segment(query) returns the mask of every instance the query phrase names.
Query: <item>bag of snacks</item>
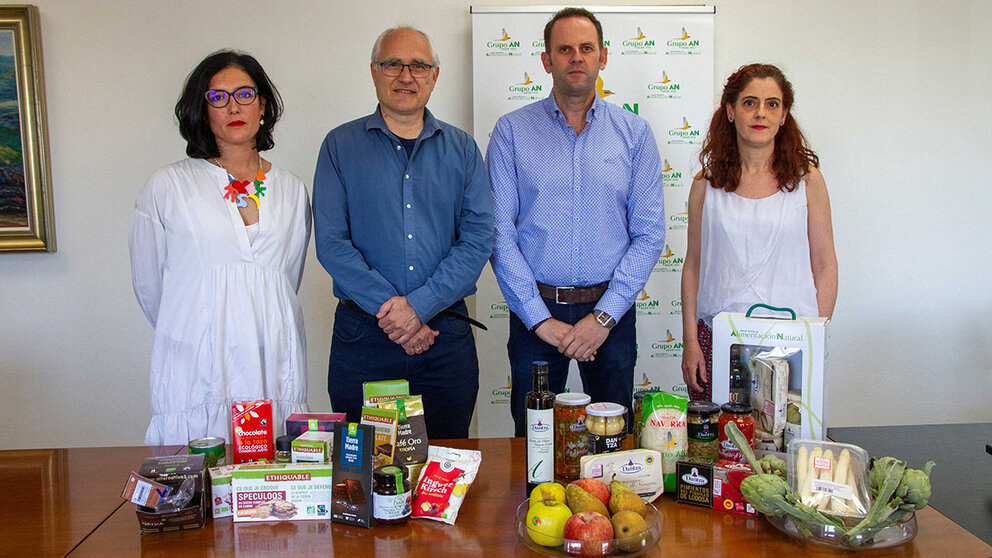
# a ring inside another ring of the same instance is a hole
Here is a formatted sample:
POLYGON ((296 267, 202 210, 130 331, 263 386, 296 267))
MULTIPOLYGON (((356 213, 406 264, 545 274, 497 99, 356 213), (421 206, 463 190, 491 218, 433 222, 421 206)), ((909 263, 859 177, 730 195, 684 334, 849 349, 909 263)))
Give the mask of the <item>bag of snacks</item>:
POLYGON ((481 451, 457 449, 435 446, 430 446, 428 452, 428 461, 422 472, 413 498, 412 517, 430 519, 450 524, 454 524, 469 487, 473 483, 482 460, 481 451))

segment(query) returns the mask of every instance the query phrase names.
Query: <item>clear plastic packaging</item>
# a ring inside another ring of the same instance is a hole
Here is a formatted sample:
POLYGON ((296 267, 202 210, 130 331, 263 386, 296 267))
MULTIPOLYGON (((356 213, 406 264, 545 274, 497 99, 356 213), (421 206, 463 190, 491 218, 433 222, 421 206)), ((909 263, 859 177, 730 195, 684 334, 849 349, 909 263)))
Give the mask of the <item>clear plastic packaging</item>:
POLYGON ((765 448, 782 451, 784 447, 784 432, 786 427, 788 395, 790 380, 790 359, 799 353, 799 349, 778 347, 772 348, 762 348, 750 352, 749 364, 752 387, 750 402, 755 412, 756 427, 762 434, 760 438, 774 444, 774 448, 765 448))
POLYGON ((862 448, 849 444, 799 439, 791 443, 788 452, 789 469, 788 476, 790 489, 796 492, 803 504, 837 516, 864 517, 871 505, 868 475, 869 455, 862 448))

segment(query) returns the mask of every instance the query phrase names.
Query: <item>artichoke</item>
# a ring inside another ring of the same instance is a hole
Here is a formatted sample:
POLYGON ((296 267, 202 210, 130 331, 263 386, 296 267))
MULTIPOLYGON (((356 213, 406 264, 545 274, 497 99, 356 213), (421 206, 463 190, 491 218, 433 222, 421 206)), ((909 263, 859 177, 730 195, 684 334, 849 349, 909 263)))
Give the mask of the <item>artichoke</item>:
POLYGON ((741 482, 741 493, 745 498, 758 512, 772 516, 780 515, 784 512, 776 505, 769 504, 765 499, 778 499, 784 501, 790 489, 783 479, 774 474, 755 474, 747 477, 741 482))
POLYGON ((758 461, 760 465, 763 473, 772 474, 779 476, 784 480, 786 479, 787 471, 787 465, 785 461, 778 457, 772 454, 767 454, 758 461))
POLYGON ((894 494, 894 497, 902 501, 900 508, 907 511, 918 511, 924 508, 928 503, 931 493, 931 483, 928 475, 924 470, 906 469, 894 494))

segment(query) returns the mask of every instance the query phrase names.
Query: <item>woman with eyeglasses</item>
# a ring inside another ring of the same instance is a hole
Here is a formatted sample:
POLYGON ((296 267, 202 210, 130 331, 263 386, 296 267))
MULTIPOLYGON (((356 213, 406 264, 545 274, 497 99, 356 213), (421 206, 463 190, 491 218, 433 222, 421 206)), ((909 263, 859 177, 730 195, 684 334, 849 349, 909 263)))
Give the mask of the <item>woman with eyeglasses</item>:
POLYGON ((130 247, 133 287, 140 306, 155 329, 150 374, 152 417, 144 439, 146 445, 173 445, 208 436, 231 439, 231 401, 273 399, 274 432, 278 435, 289 413, 306 412, 307 378, 303 316, 297 295, 311 230, 310 202, 301 179, 261 157, 260 152, 274 147, 272 131, 282 111, 280 96, 259 63, 249 54, 223 50, 206 57, 189 75, 175 110, 188 157, 154 172, 137 198, 130 234, 130 247))

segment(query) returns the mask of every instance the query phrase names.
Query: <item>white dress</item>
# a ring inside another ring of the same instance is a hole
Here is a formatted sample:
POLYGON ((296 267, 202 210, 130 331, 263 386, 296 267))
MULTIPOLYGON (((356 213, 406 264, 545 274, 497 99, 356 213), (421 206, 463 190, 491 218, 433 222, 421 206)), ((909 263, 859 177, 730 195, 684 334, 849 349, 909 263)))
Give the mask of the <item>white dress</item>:
POLYGON ((139 304, 155 329, 151 360, 150 385, 152 416, 144 441, 148 445, 174 445, 210 435, 230 439, 231 401, 273 398, 275 435, 282 433, 285 418, 293 412, 306 412, 307 382, 304 320, 297 294, 302 275, 311 228, 310 202, 301 179, 275 166, 266 174, 265 193, 261 199, 257 237, 252 242, 235 204, 223 197, 228 180, 226 171, 202 159, 186 159, 157 170, 146 183, 136 201, 130 236, 130 248, 133 286, 139 304))
MULTIPOLYGON (((700 275, 697 302, 697 317, 709 325, 718 312, 746 312, 753 304, 760 303, 793 309, 798 316, 817 316, 818 310, 809 250, 806 187, 804 179, 793 192, 776 191, 773 195, 758 199, 752 199, 706 185, 701 227, 700 275)), ((764 316, 768 311, 755 312, 764 316)))

